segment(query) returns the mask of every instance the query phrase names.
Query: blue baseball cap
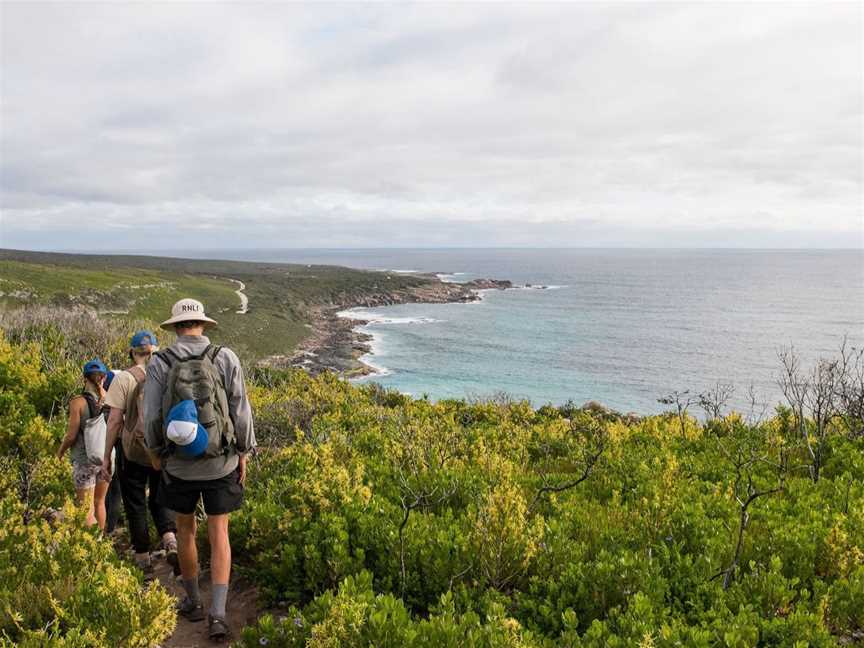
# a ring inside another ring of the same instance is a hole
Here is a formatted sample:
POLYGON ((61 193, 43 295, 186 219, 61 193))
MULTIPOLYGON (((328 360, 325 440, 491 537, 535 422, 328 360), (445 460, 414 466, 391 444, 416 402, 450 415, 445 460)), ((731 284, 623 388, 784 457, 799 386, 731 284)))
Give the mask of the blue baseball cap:
POLYGON ((158 350, 158 344, 157 339, 154 333, 148 330, 140 330, 133 335, 130 342, 130 349, 136 349, 152 351, 158 350))
POLYGON ((108 369, 100 359, 96 358, 86 363, 83 367, 82 374, 86 376, 92 373, 101 373, 107 375, 108 369))
POLYGON ((208 434, 205 428, 199 423, 197 408, 193 400, 183 400, 171 408, 166 419, 166 435, 176 446, 178 452, 188 457, 194 458, 203 455, 207 447, 208 441, 208 434))

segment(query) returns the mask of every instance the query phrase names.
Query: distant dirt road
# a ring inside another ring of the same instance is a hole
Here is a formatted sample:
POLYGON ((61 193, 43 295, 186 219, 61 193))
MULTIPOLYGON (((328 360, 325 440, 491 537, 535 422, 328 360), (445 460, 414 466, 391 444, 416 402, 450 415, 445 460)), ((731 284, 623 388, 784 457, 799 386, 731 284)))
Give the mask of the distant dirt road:
POLYGON ((234 279, 228 279, 235 283, 239 286, 235 293, 239 296, 240 300, 240 309, 235 313, 241 314, 245 314, 248 312, 248 308, 249 300, 247 295, 243 292, 246 286, 244 282, 234 279))

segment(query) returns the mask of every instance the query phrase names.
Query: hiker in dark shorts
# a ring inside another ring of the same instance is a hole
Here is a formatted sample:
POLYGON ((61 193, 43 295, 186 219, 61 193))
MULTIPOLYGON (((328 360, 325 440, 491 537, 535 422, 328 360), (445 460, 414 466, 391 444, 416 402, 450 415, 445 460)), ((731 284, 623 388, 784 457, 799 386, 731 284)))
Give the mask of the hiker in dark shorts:
POLYGON ((178 606, 179 613, 191 621, 204 620, 204 611, 199 591, 195 512, 200 499, 206 512, 211 555, 212 592, 209 613, 209 637, 215 641, 227 637, 226 604, 231 565, 231 554, 228 528, 229 514, 242 505, 247 455, 255 446, 253 423, 240 362, 231 349, 212 345, 203 332, 217 323, 205 315, 203 304, 195 300, 183 299, 172 307, 172 317, 162 324, 163 329, 176 331, 177 343, 155 355, 148 366, 144 404, 145 438, 148 448, 160 457, 162 466, 160 501, 177 513, 179 561, 186 596, 178 606))
POLYGON ((149 509, 168 561, 179 571, 177 548, 175 514, 157 500, 161 477, 159 471, 154 465, 156 457, 151 455, 144 442, 143 395, 147 364, 158 349, 156 337, 151 331, 143 330, 134 334, 130 342, 129 356, 134 365, 116 374, 104 399, 110 409, 102 476, 110 480, 112 470, 111 451, 119 438, 122 458, 116 462, 116 480, 120 482, 123 502, 137 566, 144 572, 146 580, 152 578, 154 573, 150 552, 150 537, 147 513, 149 509))
POLYGON ((108 371, 105 365, 98 358, 85 363, 82 372, 85 386, 80 394, 69 401, 69 415, 67 431, 57 452, 57 457, 61 459, 67 450, 71 450, 70 455, 74 485, 79 504, 87 508, 87 524, 97 524, 101 530, 105 525, 105 499, 109 484, 107 480, 100 478, 100 466, 92 463, 88 458, 85 446, 84 431, 86 421, 100 415, 102 410, 104 394, 103 381, 108 371))

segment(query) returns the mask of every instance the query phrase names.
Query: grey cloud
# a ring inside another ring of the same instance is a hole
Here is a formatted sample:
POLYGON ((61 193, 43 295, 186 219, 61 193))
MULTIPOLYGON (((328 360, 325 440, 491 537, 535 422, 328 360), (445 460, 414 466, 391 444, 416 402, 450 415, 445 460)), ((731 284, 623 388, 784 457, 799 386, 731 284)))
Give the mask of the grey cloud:
POLYGON ((855 5, 602 4, 496 5, 42 5, 3 5, 0 146, 0 244, 32 242, 36 226, 59 233, 42 247, 66 244, 62 228, 69 221, 95 227, 106 217, 121 228, 106 233, 106 244, 124 247, 129 236, 191 219, 224 237, 227 244, 326 245, 337 228, 342 244, 445 245, 470 240, 478 244, 559 244, 563 239, 607 245, 703 244, 716 238, 720 222, 731 245, 860 244, 862 228, 862 10, 855 5), (533 231, 522 237, 512 235, 519 222, 533 231))

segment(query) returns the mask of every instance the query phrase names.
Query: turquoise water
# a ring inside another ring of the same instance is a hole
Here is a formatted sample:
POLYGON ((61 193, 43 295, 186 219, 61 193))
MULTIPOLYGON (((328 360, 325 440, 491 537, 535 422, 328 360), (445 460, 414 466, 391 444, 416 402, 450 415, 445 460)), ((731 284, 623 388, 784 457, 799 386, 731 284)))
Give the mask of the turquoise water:
POLYGON ((373 320, 364 330, 374 334, 373 353, 363 359, 382 371, 369 379, 414 395, 428 394, 431 398, 491 395, 497 391, 529 399, 535 404, 596 400, 618 409, 646 413, 663 409, 656 399, 673 390, 703 390, 720 380, 737 386, 737 406, 743 409, 751 382, 763 402, 776 402, 780 396, 776 384, 778 348, 792 343, 807 360, 836 350, 845 334, 856 343, 864 343, 864 253, 858 251, 652 250, 384 250, 252 252, 234 258, 338 264, 364 268, 451 273, 448 280, 465 281, 479 276, 552 286, 549 290, 523 289, 484 292, 482 302, 471 304, 413 304, 355 310, 357 316, 373 320))

